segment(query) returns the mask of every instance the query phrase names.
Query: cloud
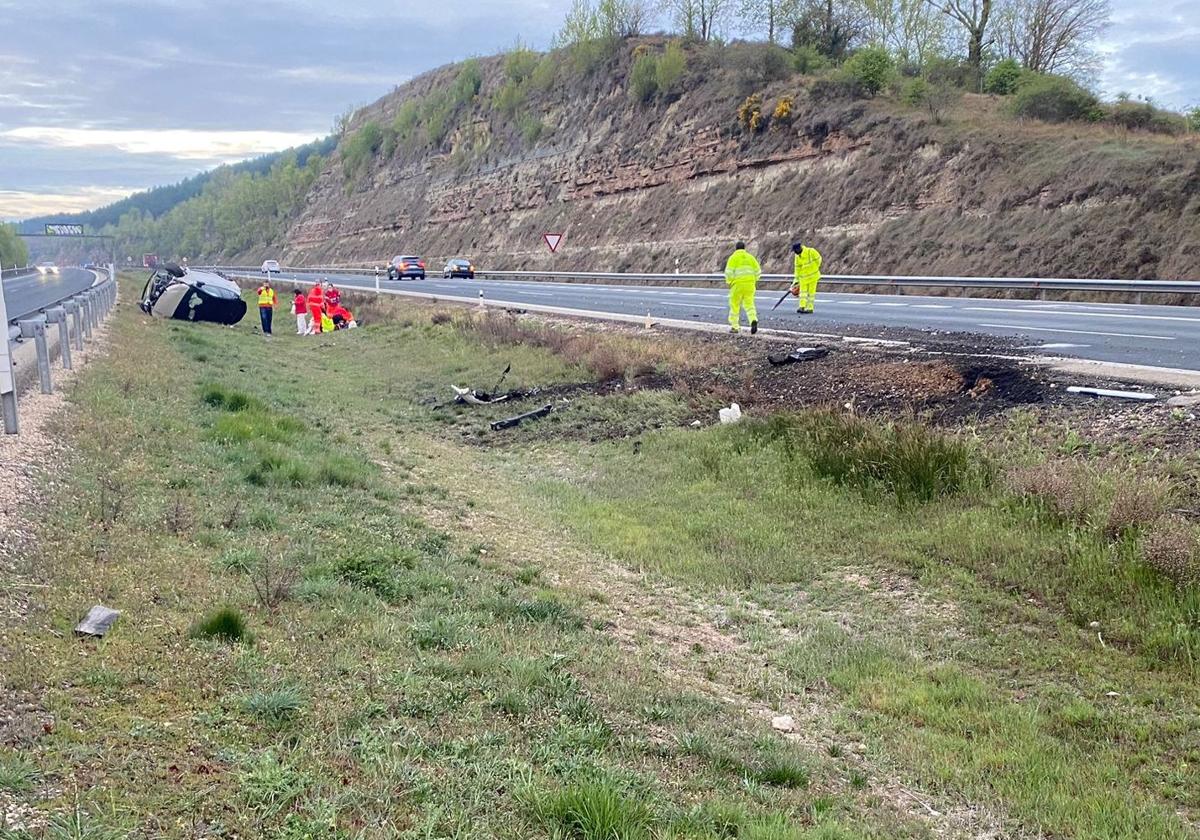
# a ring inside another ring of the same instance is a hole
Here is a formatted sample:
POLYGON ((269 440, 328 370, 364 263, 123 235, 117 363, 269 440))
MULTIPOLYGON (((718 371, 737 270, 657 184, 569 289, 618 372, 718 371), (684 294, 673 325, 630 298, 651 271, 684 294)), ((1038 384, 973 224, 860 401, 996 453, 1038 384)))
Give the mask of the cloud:
POLYGON ((366 85, 378 87, 382 84, 400 84, 409 80, 410 76, 381 79, 377 71, 368 71, 324 65, 315 65, 273 69, 274 74, 280 78, 311 83, 330 85, 366 85))
POLYGON ((0 140, 70 149, 109 149, 136 155, 163 155, 183 160, 230 162, 303 144, 317 139, 314 134, 271 131, 207 131, 186 129, 146 130, 131 129, 125 130, 56 127, 48 126, 25 126, 0 132, 0 140))
POLYGON ((0 190, 0 221, 16 221, 27 218, 61 213, 65 214, 95 209, 123 198, 136 191, 136 187, 110 188, 81 187, 72 191, 56 192, 33 192, 14 190, 0 190))

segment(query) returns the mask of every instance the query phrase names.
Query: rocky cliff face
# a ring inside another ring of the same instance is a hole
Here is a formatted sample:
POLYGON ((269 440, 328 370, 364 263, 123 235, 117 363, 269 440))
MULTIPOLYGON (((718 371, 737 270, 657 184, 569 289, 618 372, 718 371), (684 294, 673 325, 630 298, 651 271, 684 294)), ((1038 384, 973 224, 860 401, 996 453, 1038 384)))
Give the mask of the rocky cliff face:
MULTIPOLYGON (((805 77, 776 78, 726 66, 711 51, 692 55, 682 89, 668 104, 634 105, 626 89, 627 53, 605 70, 586 75, 563 63, 551 86, 527 90, 521 112, 546 126, 536 142, 528 144, 490 100, 507 81, 501 59, 483 60, 480 94, 455 114, 456 127, 441 144, 400 147, 389 158, 379 153, 364 174, 349 180, 337 159, 318 181, 284 246, 288 262, 374 264, 401 252, 424 254, 432 266, 451 256, 468 256, 489 267, 609 270, 716 271, 735 238, 745 237, 769 270, 788 271, 788 243, 800 235, 826 253, 826 270, 837 273, 956 273, 1025 276, 1200 277, 1200 154, 1194 141, 1119 133, 1108 128, 1017 123, 1003 113, 1003 102, 967 96, 941 124, 885 99, 863 101, 805 77), (794 98, 793 114, 752 135, 737 124, 736 109, 748 93, 761 93, 767 116, 782 97, 794 98), (566 236, 557 254, 550 254, 541 237, 557 231, 566 236)), ((403 105, 452 84, 457 69, 450 67, 428 74, 357 114, 352 130, 372 121, 388 126, 403 105)))

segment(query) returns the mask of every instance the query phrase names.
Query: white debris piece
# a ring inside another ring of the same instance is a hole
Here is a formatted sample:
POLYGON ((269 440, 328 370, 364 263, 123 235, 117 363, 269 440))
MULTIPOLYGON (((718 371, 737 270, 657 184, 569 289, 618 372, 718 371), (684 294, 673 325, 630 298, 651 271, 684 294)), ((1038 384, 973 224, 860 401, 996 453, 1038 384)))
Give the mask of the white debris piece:
POLYGON ((75 628, 75 633, 81 635, 103 637, 113 625, 121 612, 99 605, 94 605, 85 617, 75 628))
POLYGON ((729 424, 739 422, 742 417, 742 413, 739 404, 732 402, 729 408, 723 408, 719 410, 719 415, 720 423, 725 424, 729 424))
POLYGON ((1070 393, 1094 396, 1101 396, 1143 401, 1152 401, 1157 399, 1156 395, 1152 393, 1129 391, 1123 391, 1106 389, 1075 386, 1071 386, 1066 389, 1070 393))

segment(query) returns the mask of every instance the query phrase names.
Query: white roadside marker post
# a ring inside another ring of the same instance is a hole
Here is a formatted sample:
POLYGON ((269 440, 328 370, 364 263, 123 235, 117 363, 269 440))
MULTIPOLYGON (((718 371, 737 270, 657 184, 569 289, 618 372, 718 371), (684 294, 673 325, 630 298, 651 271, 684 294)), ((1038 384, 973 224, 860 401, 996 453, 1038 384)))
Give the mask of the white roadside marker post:
POLYGON ((8 320, 3 288, 3 272, 0 266, 0 411, 3 415, 4 433, 14 435, 18 433, 18 422, 16 396, 8 334, 8 320))

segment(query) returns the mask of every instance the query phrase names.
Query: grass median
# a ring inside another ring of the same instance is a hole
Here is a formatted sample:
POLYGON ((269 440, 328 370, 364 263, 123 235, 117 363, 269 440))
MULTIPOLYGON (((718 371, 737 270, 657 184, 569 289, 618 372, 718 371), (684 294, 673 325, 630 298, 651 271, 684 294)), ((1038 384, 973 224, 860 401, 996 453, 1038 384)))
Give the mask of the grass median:
POLYGON ((716 361, 684 340, 611 336, 390 305, 357 330, 313 339, 150 320, 125 307, 115 321, 112 354, 83 374, 58 429, 73 451, 51 501, 28 574, 40 593, 34 609, 5 635, 3 692, 40 726, 12 732, 0 755, 0 801, 33 808, 9 834, 38 837, 209 836, 329 837, 822 838, 1036 835, 1118 838, 1195 836, 1198 700, 1191 657, 1190 589, 1167 582, 1136 559, 1141 524, 1113 535, 1062 517, 1005 483, 984 439, 821 412, 698 430, 687 423, 712 412, 713 400, 669 387, 671 369, 716 361), (449 383, 489 386, 510 362, 509 387, 546 389, 558 408, 551 417, 502 435, 485 428, 513 408, 452 405, 449 383), (123 610, 115 631, 98 643, 72 639, 71 627, 94 601, 123 610))

